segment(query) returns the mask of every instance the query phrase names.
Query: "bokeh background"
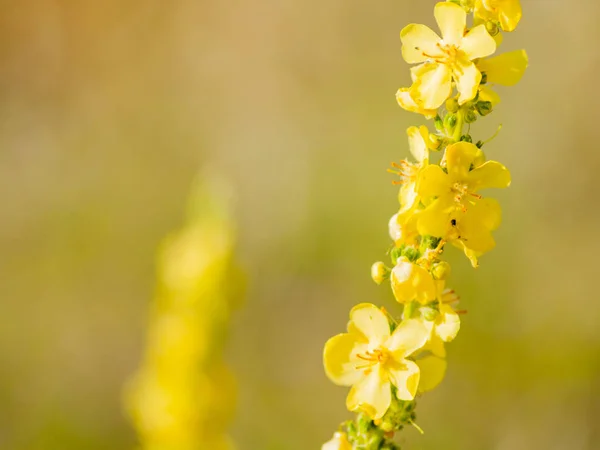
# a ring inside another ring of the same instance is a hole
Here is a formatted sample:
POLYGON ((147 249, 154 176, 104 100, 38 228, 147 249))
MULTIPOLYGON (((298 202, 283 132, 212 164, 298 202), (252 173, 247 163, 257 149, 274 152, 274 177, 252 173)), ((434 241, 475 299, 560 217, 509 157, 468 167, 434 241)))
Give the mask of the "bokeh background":
MULTIPOLYGON (((344 409, 345 389, 329 384, 322 371, 321 354, 325 339, 343 330, 351 305, 366 301, 393 306, 391 292, 369 280, 369 266, 383 257, 388 247, 387 222, 398 206, 387 165, 408 155, 405 128, 424 121, 396 106, 394 92, 409 83, 408 68, 400 57, 399 30, 409 22, 433 24, 433 1, 271 0, 255 1, 129 0, 81 1, 22 0, 1 2, 0 34, 0 448, 20 450, 133 449, 137 438, 123 411, 122 387, 139 365, 155 275, 155 250, 165 234, 181 225, 187 193, 196 172, 208 164, 229 177, 237 192, 239 255, 250 283, 244 307, 235 315, 227 357, 238 378, 240 399, 232 434, 241 450, 316 450, 350 414, 344 409)), ((600 448, 600 303, 597 289, 600 213, 598 122, 600 54, 599 3, 591 0, 523 0, 524 17, 516 32, 505 37, 504 50, 526 47, 532 61, 523 81, 514 88, 499 88, 503 101, 493 114, 471 128, 475 140, 489 137, 501 122, 505 129, 485 150, 512 170, 513 186, 497 195, 504 207, 504 224, 496 234, 498 245, 475 272, 458 252, 448 251, 454 268, 451 280, 468 312, 458 339, 449 346, 449 371, 443 385, 419 401, 418 422, 427 434, 408 428, 400 439, 407 449, 587 450, 600 448)))

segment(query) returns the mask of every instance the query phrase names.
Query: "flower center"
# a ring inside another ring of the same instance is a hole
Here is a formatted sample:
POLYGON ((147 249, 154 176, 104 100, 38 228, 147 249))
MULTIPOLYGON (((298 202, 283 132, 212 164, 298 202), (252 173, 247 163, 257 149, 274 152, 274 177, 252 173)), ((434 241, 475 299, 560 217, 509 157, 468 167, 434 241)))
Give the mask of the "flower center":
POLYGON ((463 183, 455 182, 452 187, 452 192, 456 194, 454 198, 454 202, 459 203, 464 213, 466 211, 466 207, 463 203, 463 197, 469 195, 474 197, 478 199, 482 199, 481 195, 471 192, 469 192, 469 188, 468 184, 463 183))
POLYGON ((374 365, 380 364, 384 364, 388 361, 389 357, 388 351, 385 348, 381 347, 380 348, 373 350, 366 351, 365 353, 355 355, 359 358, 367 363, 355 367, 359 370, 363 369, 366 376, 372 371, 374 365))
POLYGON ((461 55, 462 51, 455 45, 446 44, 442 45, 439 41, 436 45, 440 53, 431 55, 424 52, 422 52, 423 56, 431 59, 441 64, 445 64, 455 68, 457 61, 461 55))
POLYGON ((392 162, 391 164, 393 168, 388 170, 388 172, 398 175, 401 179, 400 181, 393 181, 392 183, 395 185, 401 185, 410 182, 415 182, 416 180, 419 167, 415 164, 411 163, 406 160, 403 160, 398 163, 392 162))

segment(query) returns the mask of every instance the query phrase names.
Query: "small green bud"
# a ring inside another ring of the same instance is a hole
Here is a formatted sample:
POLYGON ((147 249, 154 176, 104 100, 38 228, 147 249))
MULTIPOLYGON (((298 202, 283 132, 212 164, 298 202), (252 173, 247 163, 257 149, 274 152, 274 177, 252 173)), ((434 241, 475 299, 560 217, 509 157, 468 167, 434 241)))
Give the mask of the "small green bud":
POLYGON ((373 280, 376 284, 380 284, 389 278, 390 270, 384 263, 380 261, 373 264, 371 268, 371 276, 373 280))
POLYGON ((434 124, 435 128, 439 131, 443 131, 443 122, 439 115, 436 115, 435 119, 434 120, 434 124))
POLYGON ((498 23, 491 21, 487 21, 485 24, 486 29, 491 36, 496 36, 499 32, 499 30, 498 23))
POLYGON ((460 139, 460 141, 462 141, 472 143, 472 139, 470 135, 462 135, 460 139))
POLYGON ((420 256, 419 252, 416 248, 412 247, 406 247, 402 252, 402 256, 404 256, 410 260, 411 262, 415 262, 418 258, 420 256))
POLYGON ((472 123, 476 121, 477 120, 477 116, 473 110, 470 110, 466 112, 464 119, 466 123, 472 123))
POLYGON ((422 307, 421 309, 421 313, 424 318, 428 321, 433 321, 435 320, 439 313, 438 311, 433 308, 427 307, 422 307))
POLYGON ((484 144, 484 142, 480 140, 475 144, 480 150, 484 144))
POLYGON ((435 280, 444 280, 448 279, 451 271, 451 267, 449 263, 445 261, 440 261, 432 265, 431 273, 435 280))
POLYGON ((390 252, 391 259, 394 266, 396 265, 398 258, 400 258, 405 248, 405 245, 401 245, 400 247, 394 247, 390 252))
POLYGON ((484 72, 481 73, 482 77, 480 83, 482 85, 486 84, 487 82, 487 74, 484 72))
POLYGON ((452 97, 454 98, 451 98, 447 99, 445 104, 448 111, 452 113, 456 113, 457 112, 459 108, 459 104, 456 98, 452 97))
POLYGON ((452 113, 450 113, 445 116, 444 121, 444 129, 449 133, 451 133, 456 125, 457 119, 456 115, 452 113))
POLYGON ((487 101, 479 101, 475 104, 475 109, 476 107, 477 111, 481 116, 485 116, 492 112, 493 108, 493 106, 491 102, 487 101))

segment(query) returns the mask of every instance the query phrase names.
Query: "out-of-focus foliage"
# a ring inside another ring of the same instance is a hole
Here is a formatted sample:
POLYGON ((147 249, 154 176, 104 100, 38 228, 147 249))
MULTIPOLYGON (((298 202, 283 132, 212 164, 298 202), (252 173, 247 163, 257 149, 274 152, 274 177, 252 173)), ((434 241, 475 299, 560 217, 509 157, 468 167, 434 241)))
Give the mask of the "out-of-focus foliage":
POLYGON ((165 240, 160 253, 158 268, 159 281, 148 327, 147 346, 142 366, 129 388, 128 405, 144 449, 149 450, 196 450, 205 449, 224 450, 232 448, 226 433, 232 415, 235 410, 235 384, 232 375, 223 362, 223 348, 233 305, 239 300, 240 273, 233 263, 235 236, 230 209, 231 200, 227 197, 228 185, 213 178, 199 179, 191 195, 188 216, 185 227, 165 240))
MULTIPOLYGON (((396 105, 395 90, 410 83, 400 51, 399 30, 409 21, 435 27, 429 1, 387 0, 376 2, 332 0, 234 2, 131 0, 81 1, 22 0, 4 3, 0 23, 0 371, 0 448, 19 450, 78 450, 133 449, 137 437, 122 411, 122 385, 138 369, 145 342, 148 308, 155 282, 155 251, 164 236, 181 226, 181 206, 198 167, 209 158, 232 180, 239 195, 239 255, 250 270, 249 298, 234 318, 227 358, 238 381, 239 402, 232 435, 240 450, 302 450, 318 448, 346 416, 343 391, 332 386, 322 372, 322 343, 345 326, 344 312, 359 302, 389 303, 392 294, 372 283, 367 269, 388 247, 387 222, 398 201, 386 167, 407 154, 405 131, 415 118, 396 105)), ((417 420, 426 435, 407 429, 405 447, 410 450, 592 450, 598 447, 600 407, 600 308, 596 287, 600 192, 596 126, 600 92, 594 89, 600 66, 593 43, 600 39, 600 4, 588 0, 560 1, 522 0, 524 18, 500 46, 502 52, 526 47, 532 63, 516 89, 497 88, 502 100, 484 122, 473 123, 473 134, 491 136, 500 122, 508 126, 486 148, 489 159, 501 159, 513 175, 513 185, 498 195, 503 205, 504 223, 496 234, 497 250, 483 257, 477 275, 458 252, 448 251, 453 267, 450 283, 461 295, 463 330, 448 353, 449 373, 435 392, 420 400, 417 420)))

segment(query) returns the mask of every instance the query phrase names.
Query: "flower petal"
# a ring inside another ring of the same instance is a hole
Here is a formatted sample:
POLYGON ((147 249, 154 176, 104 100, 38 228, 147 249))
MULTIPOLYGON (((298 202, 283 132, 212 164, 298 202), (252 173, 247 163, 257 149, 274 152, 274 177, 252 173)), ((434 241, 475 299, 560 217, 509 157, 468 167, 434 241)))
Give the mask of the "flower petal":
POLYGON ((419 106, 411 96, 409 88, 400 88, 396 94, 396 99, 399 105, 404 109, 411 112, 424 115, 426 118, 431 119, 437 115, 437 111, 434 109, 427 110, 419 106))
POLYGON ((356 355, 365 353, 368 349, 367 342, 361 339, 361 335, 354 333, 343 333, 330 338, 327 342, 324 349, 323 358, 324 366, 326 374, 333 383, 343 386, 350 386, 358 382, 364 376, 362 371, 355 368, 362 365, 364 361, 360 360, 356 355))
POLYGON ((430 336, 430 332, 427 327, 423 324, 421 320, 413 319, 404 319, 394 331, 385 346, 392 353, 395 360, 398 361, 407 357, 425 345, 430 336))
POLYGON ((358 331, 367 339, 370 345, 378 345, 386 341, 390 335, 390 328, 388 320, 386 316, 379 308, 372 304, 364 303, 356 306, 351 310, 350 315, 349 331, 358 331))
POLYGON ((493 108, 501 101, 500 96, 487 85, 480 85, 479 90, 479 95, 478 99, 481 101, 489 101, 492 105, 493 108))
POLYGON ((441 51, 437 44, 442 40, 437 34, 427 26, 420 24, 410 24, 402 29, 400 34, 400 38, 402 42, 402 55, 406 62, 410 64, 421 63, 426 61, 432 57, 441 55, 441 51))
POLYGON ((477 65, 480 71, 486 73, 488 83, 495 83, 507 86, 512 86, 519 82, 523 75, 528 65, 528 56, 525 50, 517 50, 498 55, 494 57, 480 60, 477 65))
POLYGON ((514 30, 518 24, 521 18, 522 14, 521 6, 519 0, 505 0, 502 4, 499 13, 499 19, 501 26, 504 31, 510 32, 514 30))
POLYGON ((413 400, 417 392, 420 380, 420 371, 419 366, 414 362, 409 360, 405 360, 400 364, 391 366, 388 370, 390 380, 393 385, 397 388, 396 395, 400 400, 408 401, 413 400))
POLYGON ((435 324, 435 332, 443 342, 451 342, 456 336, 460 329, 460 316, 454 311, 450 305, 442 304, 440 307, 440 313, 436 319, 435 324))
POLYGON ((429 165, 421 171, 418 177, 416 189, 418 194, 423 198, 426 199, 433 196, 438 196, 449 193, 451 189, 451 181, 447 174, 443 171, 441 167, 437 165, 429 165))
POLYGON ((444 378, 447 366, 447 363, 445 358, 430 353, 425 357, 421 359, 417 359, 416 363, 419 367, 420 371, 420 379, 418 389, 419 392, 426 392, 431 390, 438 386, 444 378))
POLYGON ((466 12, 462 7, 456 4, 448 2, 441 2, 436 4, 434 11, 434 15, 441 32, 445 44, 459 46, 462 40, 466 26, 466 12))
MULTIPOLYGON (((411 126, 407 130, 408 139, 409 143, 409 149, 411 153, 415 159, 418 163, 428 162, 429 152, 425 140, 423 133, 422 127, 411 126)), ((425 133, 427 130, 425 127, 425 133)))
POLYGON ((348 395, 346 401, 347 408, 351 411, 361 410, 368 414, 374 420, 380 419, 385 414, 391 403, 391 387, 386 373, 382 369, 380 364, 377 364, 361 381, 353 386, 348 395))
POLYGON ((477 94, 478 88, 480 84, 482 76, 481 74, 473 62, 466 60, 457 60, 456 67, 453 72, 453 76, 456 83, 456 87, 459 93, 458 102, 461 105, 473 99, 477 94))
POLYGON ((496 43, 492 36, 486 30, 485 25, 481 24, 471 29, 464 38, 459 48, 466 53, 467 57, 471 60, 488 56, 492 54, 496 51, 496 43))
POLYGON ((452 73, 450 69, 447 65, 433 62, 426 64, 419 78, 414 82, 409 91, 411 96, 416 103, 423 108, 429 110, 434 110, 443 104, 450 95, 452 90, 451 79, 452 81, 452 73))
POLYGON ((511 177, 510 173, 506 167, 497 161, 488 161, 469 172, 467 175, 468 184, 471 190, 475 192, 481 189, 490 188, 505 188, 509 186, 511 182, 511 177))
POLYGON ((471 167, 479 151, 478 147, 471 143, 461 141, 448 146, 446 152, 446 162, 448 173, 454 179, 462 181, 466 181, 471 167))
POLYGON ((420 213, 417 222, 417 230, 422 235, 429 235, 442 238, 445 238, 449 231, 450 216, 457 210, 456 206, 451 196, 444 196, 435 200, 420 213))
POLYGON ((501 222, 501 208, 497 200, 490 198, 482 198, 484 199, 474 201, 468 208, 463 221, 465 225, 476 227, 476 226, 483 227, 489 230, 494 230, 498 228, 501 222))

